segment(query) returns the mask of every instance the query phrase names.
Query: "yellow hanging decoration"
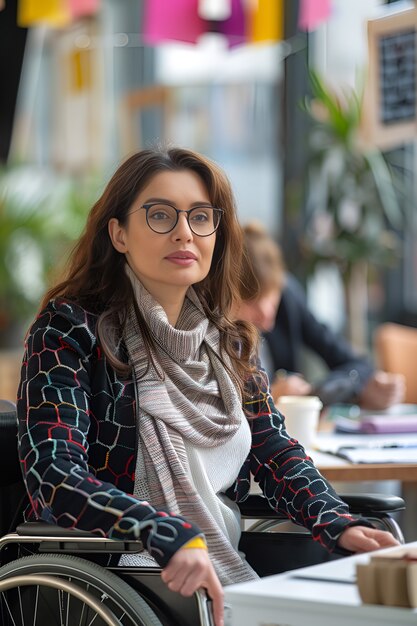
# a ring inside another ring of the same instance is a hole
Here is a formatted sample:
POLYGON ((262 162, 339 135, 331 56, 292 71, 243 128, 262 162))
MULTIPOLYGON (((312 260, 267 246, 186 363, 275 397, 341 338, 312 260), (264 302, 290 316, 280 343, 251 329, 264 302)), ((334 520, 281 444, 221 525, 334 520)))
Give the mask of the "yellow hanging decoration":
POLYGON ((55 27, 61 27, 67 25, 71 20, 71 16, 67 0, 19 0, 17 18, 18 25, 22 27, 29 27, 41 24, 44 24, 55 27))
POLYGON ((75 94, 91 89, 92 84, 91 57, 91 50, 85 49, 75 50, 71 52, 69 57, 70 67, 70 91, 75 94))
POLYGON ((283 0, 258 0, 254 7, 250 12, 249 29, 248 37, 249 41, 256 43, 264 42, 279 41, 283 39, 284 33, 284 4, 283 0))

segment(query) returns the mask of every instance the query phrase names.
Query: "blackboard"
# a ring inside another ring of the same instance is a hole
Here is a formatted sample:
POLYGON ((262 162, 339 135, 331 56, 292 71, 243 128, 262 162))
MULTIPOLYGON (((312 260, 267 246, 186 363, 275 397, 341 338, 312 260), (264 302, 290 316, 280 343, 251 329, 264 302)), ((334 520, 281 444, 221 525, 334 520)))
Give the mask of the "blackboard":
POLYGON ((378 42, 380 63, 379 71, 380 97, 380 121, 385 124, 391 124, 404 121, 414 120, 416 116, 416 31, 411 28, 404 31, 380 37, 378 42))
POLYGON ((394 147, 417 139, 417 10, 413 3, 400 3, 381 7, 382 14, 368 22, 368 47, 369 55, 367 80, 365 85, 362 127, 364 138, 369 142, 383 149, 394 147))

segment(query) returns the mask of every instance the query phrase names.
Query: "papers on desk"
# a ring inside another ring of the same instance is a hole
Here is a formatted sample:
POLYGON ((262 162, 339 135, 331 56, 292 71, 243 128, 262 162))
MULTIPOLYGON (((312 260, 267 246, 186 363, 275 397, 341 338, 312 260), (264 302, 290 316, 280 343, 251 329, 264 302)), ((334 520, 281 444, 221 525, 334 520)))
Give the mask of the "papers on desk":
POLYGON ((363 446, 353 447, 349 446, 341 447, 335 452, 336 455, 353 463, 359 464, 366 463, 370 464, 387 463, 417 463, 417 444, 409 446, 407 445, 397 445, 370 446, 363 446))
MULTIPOLYGON (((359 431, 343 433, 339 431, 332 433, 323 431, 318 433, 316 441, 316 448, 318 452, 330 454, 339 457, 338 464, 343 463, 342 459, 351 463, 358 464, 372 463, 379 464, 399 464, 404 463, 417 464, 417 433, 407 432, 391 433, 383 432, 368 434, 359 431)), ((397 405, 386 412, 390 420, 402 418, 398 413, 403 412, 403 418, 407 417, 406 412, 417 409, 416 405, 397 405), (398 414, 396 418, 392 415, 391 410, 398 414)), ((356 421, 351 418, 345 418, 351 421, 356 421)), ((360 414, 367 415, 362 410, 360 414)), ((314 460, 314 452, 312 454, 314 460)))

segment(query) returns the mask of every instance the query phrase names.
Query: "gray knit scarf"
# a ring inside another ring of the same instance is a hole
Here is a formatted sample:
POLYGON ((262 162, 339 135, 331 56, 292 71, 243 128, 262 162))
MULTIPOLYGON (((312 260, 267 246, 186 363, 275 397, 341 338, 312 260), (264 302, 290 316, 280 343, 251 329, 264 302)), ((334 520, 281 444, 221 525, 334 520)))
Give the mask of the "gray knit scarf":
POLYGON ((243 417, 240 395, 219 357, 219 332, 209 321, 193 288, 188 290, 176 327, 170 325, 163 309, 146 290, 127 265, 127 273, 133 286, 137 304, 151 333, 154 344, 153 358, 159 371, 149 362, 133 304, 129 308, 125 329, 124 340, 133 369, 138 401, 139 439, 137 466, 135 481, 135 495, 148 500, 156 507, 163 507, 196 523, 205 534, 211 558, 222 584, 255 579, 257 575, 235 550, 218 526, 204 502, 196 491, 191 478, 184 443, 184 439, 198 447, 213 447, 224 443, 236 433, 243 417))

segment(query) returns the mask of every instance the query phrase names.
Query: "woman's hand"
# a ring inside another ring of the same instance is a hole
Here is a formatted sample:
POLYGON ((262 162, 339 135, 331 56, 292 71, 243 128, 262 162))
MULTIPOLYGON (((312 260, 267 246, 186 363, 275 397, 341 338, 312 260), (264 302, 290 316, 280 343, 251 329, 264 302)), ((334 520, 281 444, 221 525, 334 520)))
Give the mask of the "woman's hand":
POLYGON ((188 548, 186 549, 180 549, 175 553, 161 573, 161 577, 171 591, 175 591, 186 597, 192 596, 194 592, 201 588, 205 588, 213 602, 213 610, 215 626, 224 626, 224 595, 222 587, 206 550, 198 548, 188 548))
POLYGON ((337 543, 338 546, 349 551, 361 553, 377 550, 383 548, 399 545, 399 543, 390 532, 358 525, 349 527, 341 534, 337 543))

